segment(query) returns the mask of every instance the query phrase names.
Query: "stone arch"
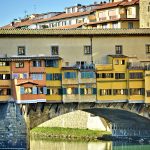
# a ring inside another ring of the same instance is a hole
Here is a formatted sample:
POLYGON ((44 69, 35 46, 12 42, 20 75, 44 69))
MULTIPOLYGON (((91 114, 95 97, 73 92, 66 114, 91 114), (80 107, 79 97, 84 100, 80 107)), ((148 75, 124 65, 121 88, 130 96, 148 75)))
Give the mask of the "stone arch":
POLYGON ((36 105, 36 110, 34 105, 29 105, 28 109, 27 109, 30 126, 30 130, 31 129, 55 117, 71 112, 77 110, 82 110, 86 112, 88 112, 97 116, 98 116, 102 117, 106 119, 111 123, 112 127, 112 135, 115 136, 144 136, 149 137, 150 135, 150 126, 149 128, 150 121, 149 119, 139 115, 133 112, 127 110, 115 108, 108 107, 108 108, 101 107, 97 108, 95 106, 86 104, 79 105, 78 103, 60 104, 42 104, 42 103, 36 105), (130 134, 133 133, 135 134, 130 134))

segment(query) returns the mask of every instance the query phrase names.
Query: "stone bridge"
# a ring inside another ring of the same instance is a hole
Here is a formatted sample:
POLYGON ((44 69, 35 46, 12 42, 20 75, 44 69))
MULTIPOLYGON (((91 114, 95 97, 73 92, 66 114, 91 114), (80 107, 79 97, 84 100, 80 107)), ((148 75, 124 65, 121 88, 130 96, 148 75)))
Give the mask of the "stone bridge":
POLYGON ((78 110, 81 110, 104 118, 110 122, 112 131, 112 136, 117 137, 142 137, 150 138, 150 128, 149 123, 150 125, 149 115, 150 115, 149 111, 150 107, 148 104, 122 103, 48 103, 26 104, 17 104, 14 102, 7 102, 9 103, 0 104, 1 113, 0 131, 1 140, 0 143, 0 149, 4 148, 13 147, 27 147, 29 140, 29 130, 55 117, 71 112, 78 110), (13 142, 15 138, 15 143, 13 142))

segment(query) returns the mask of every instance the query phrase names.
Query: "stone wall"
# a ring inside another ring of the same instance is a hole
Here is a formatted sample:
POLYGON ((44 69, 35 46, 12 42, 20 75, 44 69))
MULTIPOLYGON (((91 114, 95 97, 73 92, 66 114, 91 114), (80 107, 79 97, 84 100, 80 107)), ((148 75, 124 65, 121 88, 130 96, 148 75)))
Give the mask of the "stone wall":
POLYGON ((17 149, 21 148, 26 149, 27 147, 27 141, 28 143, 27 137, 27 133, 26 126, 24 118, 20 113, 19 105, 18 105, 13 102, 8 102, 10 103, 2 104, 1 102, 0 107, 1 112, 0 115, 0 149, 16 148, 17 149))
POLYGON ((40 125, 39 127, 60 127, 69 128, 73 128, 88 129, 86 128, 93 130, 107 130, 108 128, 108 126, 105 126, 100 118, 101 117, 96 116, 92 116, 90 115, 92 114, 81 111, 76 111, 74 112, 68 113, 52 119, 40 125))

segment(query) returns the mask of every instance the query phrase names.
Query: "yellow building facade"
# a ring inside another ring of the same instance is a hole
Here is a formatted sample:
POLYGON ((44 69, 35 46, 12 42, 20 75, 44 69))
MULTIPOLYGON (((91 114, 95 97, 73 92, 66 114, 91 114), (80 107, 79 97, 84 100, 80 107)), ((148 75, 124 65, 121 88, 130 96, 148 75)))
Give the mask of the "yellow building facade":
POLYGON ((61 92, 62 78, 61 70, 62 64, 62 59, 58 57, 59 58, 55 58, 54 56, 54 58, 50 60, 46 60, 45 64, 46 68, 45 66, 46 76, 46 83, 47 91, 46 98, 47 102, 61 102, 62 100, 61 92))

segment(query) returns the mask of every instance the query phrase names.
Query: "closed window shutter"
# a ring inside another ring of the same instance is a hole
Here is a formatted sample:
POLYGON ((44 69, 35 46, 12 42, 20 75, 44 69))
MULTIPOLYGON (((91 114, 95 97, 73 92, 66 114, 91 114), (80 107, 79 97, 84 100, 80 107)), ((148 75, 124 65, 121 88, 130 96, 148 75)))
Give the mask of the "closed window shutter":
POLYGON ((49 80, 49 74, 46 74, 46 80, 49 80))
POLYGON ((43 87, 43 94, 47 94, 47 87, 43 87))
POLYGON ((95 88, 93 88, 93 94, 96 95, 97 93, 97 89, 95 88))
POLYGON ((129 90, 125 89, 125 95, 128 95, 128 91, 129 90))
POLYGON ((62 95, 63 92, 61 88, 59 89, 58 90, 58 94, 61 95, 62 95))
POLYGON ((145 95, 145 89, 141 89, 141 94, 144 95, 145 95))
POLYGON ((74 94, 78 94, 78 88, 75 88, 74 90, 74 94))
POLYGON ((84 95, 84 88, 80 88, 80 94, 83 95, 84 95))
POLYGON ((33 87, 32 92, 32 94, 37 94, 37 87, 33 87))
POLYGON ((20 94, 24 94, 24 87, 20 87, 20 94))
POLYGON ((64 74, 65 78, 68 78, 68 73, 66 71, 64 74))
POLYGON ((66 88, 63 88, 63 95, 66 95, 67 93, 67 92, 66 88))
POLYGON ((59 74, 59 80, 62 80, 62 76, 63 75, 59 74))

